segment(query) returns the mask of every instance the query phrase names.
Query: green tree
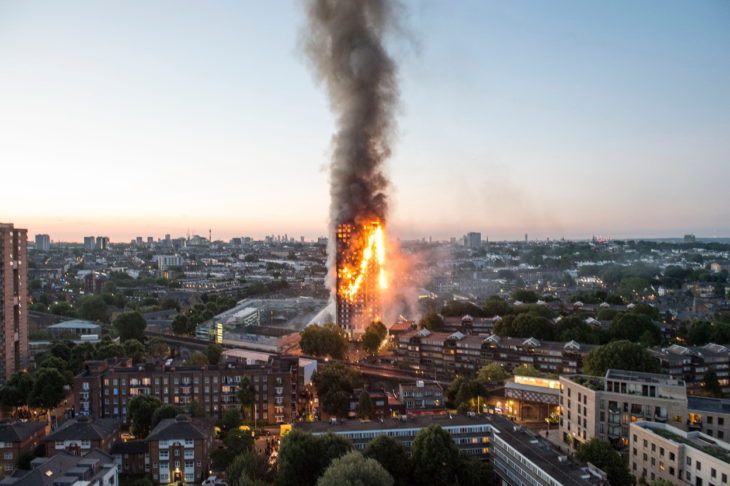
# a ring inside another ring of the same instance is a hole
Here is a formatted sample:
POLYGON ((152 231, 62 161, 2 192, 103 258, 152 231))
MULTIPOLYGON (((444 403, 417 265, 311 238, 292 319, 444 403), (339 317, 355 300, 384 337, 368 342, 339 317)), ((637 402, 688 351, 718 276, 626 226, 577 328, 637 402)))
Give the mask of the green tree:
POLYGON ((712 325, 710 322, 703 320, 696 320, 691 323, 688 329, 688 342, 690 345, 699 346, 704 345, 712 341, 713 333, 712 325))
POLYGON ((609 442, 594 438, 587 442, 580 445, 575 453, 578 460, 584 463, 591 463, 605 472, 608 476, 609 483, 613 486, 631 486, 633 481, 625 461, 619 452, 614 449, 609 442))
POLYGON ((145 352, 145 346, 137 339, 132 338, 124 341, 123 346, 125 350, 126 356, 132 358, 134 365, 144 361, 146 357, 145 352))
POLYGON ((170 351, 169 345, 160 337, 153 337, 148 343, 147 347, 147 351, 150 356, 156 358, 163 358, 167 357, 170 351))
POLYGON ((78 313, 74 310, 72 306, 66 302, 58 302, 53 304, 49 307, 49 311, 51 314, 63 316, 68 317, 77 317, 78 313))
POLYGON ((349 409, 349 398, 354 388, 358 387, 361 382, 361 376, 358 371, 350 367, 340 363, 328 363, 316 372, 313 377, 313 382, 322 408, 325 413, 335 416, 347 416, 349 409))
POLYGON ((223 351, 222 347, 218 344, 212 343, 207 346, 205 350, 206 355, 209 363, 216 366, 219 362, 222 355, 223 351))
POLYGON ((412 457, 414 465, 414 483, 425 486, 449 486, 456 483, 456 477, 460 458, 458 449, 449 433, 438 425, 432 424, 420 431, 415 437, 412 448, 412 457))
POLYGON ((35 408, 50 409, 55 408, 65 397, 66 393, 65 386, 67 378, 58 370, 54 368, 38 368, 34 373, 34 381, 32 389, 28 397, 28 405, 35 408))
POLYGON ((144 331, 147 327, 147 323, 143 316, 138 311, 120 313, 113 321, 113 327, 119 335, 121 341, 123 342, 131 339, 135 339, 141 342, 144 342, 144 331))
POLYGON ((501 382, 510 377, 511 375, 505 368, 504 366, 496 362, 494 362, 483 367, 478 371, 477 375, 477 379, 484 382, 501 382))
POLYGON ((528 290, 524 289, 518 289, 513 292, 511 297, 515 301, 519 301, 525 303, 536 303, 538 300, 538 295, 533 291, 528 290))
POLYGON ((333 323, 328 323, 323 326, 313 325, 307 326, 301 333, 300 347, 305 354, 317 356, 330 356, 336 359, 344 359, 348 346, 347 337, 345 333, 340 327, 333 323))
POLYGON ((524 364, 514 368, 512 373, 516 376, 537 377, 543 377, 545 374, 537 369, 533 366, 528 364, 524 364))
POLYGON ((176 406, 172 404, 163 404, 155 410, 152 414, 149 427, 151 431, 161 420, 166 419, 174 418, 178 415, 182 413, 182 410, 176 406))
POLYGON ((358 404, 356 409, 356 413, 359 418, 364 419, 370 419, 374 417, 375 411, 373 403, 369 394, 365 389, 360 394, 358 404))
POLYGON ((334 459, 317 482, 317 486, 392 486, 394 483, 392 476, 375 460, 366 458, 359 452, 353 451, 339 458, 334 459))
POLYGON ((584 320, 576 316, 566 316, 559 320, 556 325, 556 333, 560 341, 567 341, 574 340, 581 343, 598 344, 600 341, 600 331, 586 323, 584 320))
POLYGON ((608 327, 608 334, 612 340, 636 340, 637 336, 643 341, 648 338, 648 342, 643 342, 644 345, 649 346, 656 345, 661 342, 661 333, 659 328, 648 316, 644 314, 623 313, 617 315, 608 327))
POLYGON ((504 300, 498 296, 491 296, 486 300, 484 307, 484 311, 487 317, 504 316, 512 312, 511 306, 504 300))
POLYGON ((637 314, 644 315, 648 317, 654 321, 658 320, 660 316, 658 308, 647 303, 642 302, 634 303, 634 307, 629 311, 633 314, 637 314))
POLYGON ((190 330, 191 324, 187 316, 182 314, 177 314, 173 319, 171 324, 171 328, 174 334, 181 335, 190 334, 190 330))
POLYGON ((437 332, 442 331, 444 324, 443 318, 440 314, 434 313, 427 313, 420 319, 419 323, 419 327, 428 330, 432 332, 437 332))
POLYGON ((103 341, 97 345, 94 355, 96 359, 101 360, 113 358, 118 357, 118 358, 126 356, 126 351, 124 347, 120 344, 111 342, 105 344, 103 341))
POLYGON ((603 376, 608 369, 618 369, 631 371, 650 372, 656 373, 659 372, 659 363, 657 359, 649 353, 643 345, 625 340, 612 342, 594 349, 587 354, 584 360, 584 372, 590 375, 603 376))
POLYGON ((244 416, 250 413, 251 408, 254 404, 256 395, 255 387, 249 377, 243 377, 238 386, 238 389, 236 395, 241 405, 244 416))
POLYGON ((646 293, 649 286, 649 280, 641 277, 625 277, 620 282, 618 288, 618 292, 620 295, 629 299, 635 298, 646 293))
POLYGON ((384 435, 379 435, 368 443, 363 453, 365 457, 375 459, 393 478, 395 486, 405 486, 409 484, 410 480, 410 466, 411 460, 404 446, 398 439, 384 435))
POLYGON ((12 374, 5 385, 0 388, 0 404, 9 407, 20 407, 28 404, 28 399, 34 387, 35 381, 34 377, 31 373, 23 371, 17 371, 12 374))
POLYGON ((314 486, 319 478, 332 460, 343 455, 351 450, 351 445, 345 438, 329 433, 319 437, 315 437, 298 429, 294 429, 281 440, 280 450, 278 458, 278 473, 277 484, 284 486, 314 486))
POLYGON ((236 408, 229 408, 223 415, 221 419, 218 424, 221 429, 223 435, 227 434, 228 431, 238 428, 242 423, 243 420, 240 411, 236 408))
POLYGON ((187 366, 205 366, 209 364, 207 355, 201 352, 197 351, 192 354, 186 362, 187 366))
POLYGON ((556 336, 556 327, 548 318, 530 313, 521 313, 516 315, 507 315, 495 323, 493 330, 494 333, 501 337, 518 337, 527 338, 532 337, 543 340, 554 340, 556 336))
POLYGON ((236 456, 231 462, 226 471, 226 476, 229 486, 248 486, 257 481, 262 481, 268 483, 272 482, 275 476, 274 471, 268 459, 268 457, 252 448, 236 456))
POLYGON ((712 369, 707 369, 704 373, 703 378, 701 384, 702 394, 710 397, 721 398, 723 397, 723 392, 722 387, 719 382, 717 375, 712 369))
POLYGON ((494 485, 494 472, 491 462, 487 461, 482 461, 475 457, 464 454, 460 455, 460 463, 457 469, 457 478, 459 486, 489 486, 494 485))
POLYGON ((242 430, 239 428, 235 428, 228 431, 225 436, 223 441, 228 450, 235 456, 250 450, 253 448, 253 438, 250 431, 246 430, 242 430))
POLYGON ((103 298, 99 295, 91 295, 80 298, 77 304, 78 314, 80 318, 92 321, 101 322, 108 322, 108 308, 103 298))
POLYGON ((144 438, 149 434, 154 413, 157 409, 161 407, 162 403, 160 399, 154 396, 148 395, 136 395, 128 401, 127 407, 128 417, 131 422, 131 430, 134 435, 139 438, 144 438))
POLYGON ((387 329, 383 323, 379 321, 375 321, 368 325, 362 339, 364 349, 372 354, 376 352, 387 335, 387 329))

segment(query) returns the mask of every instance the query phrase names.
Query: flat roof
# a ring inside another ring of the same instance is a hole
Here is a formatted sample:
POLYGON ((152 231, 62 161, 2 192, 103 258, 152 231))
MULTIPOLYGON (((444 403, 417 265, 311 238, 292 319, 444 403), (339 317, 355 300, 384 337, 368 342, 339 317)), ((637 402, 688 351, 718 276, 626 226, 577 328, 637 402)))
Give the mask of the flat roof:
POLYGON ((688 402, 688 409, 697 410, 708 412, 723 413, 730 414, 730 400, 726 399, 715 398, 696 396, 689 395, 687 398, 688 402))
POLYGON ((49 329, 69 329, 76 328, 97 329, 101 327, 100 325, 93 322, 79 319, 75 319, 73 320, 65 321, 55 324, 48 326, 49 329))

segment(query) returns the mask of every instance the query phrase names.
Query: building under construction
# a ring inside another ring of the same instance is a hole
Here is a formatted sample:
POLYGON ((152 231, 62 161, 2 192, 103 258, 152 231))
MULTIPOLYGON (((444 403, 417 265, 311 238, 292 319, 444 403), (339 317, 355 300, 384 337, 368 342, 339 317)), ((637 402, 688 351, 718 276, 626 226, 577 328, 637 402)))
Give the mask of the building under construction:
POLYGON ((378 220, 361 225, 346 223, 338 224, 336 232, 336 306, 337 324, 350 334, 362 334, 369 323, 380 318, 382 311, 381 291, 385 286, 383 263, 384 263, 384 238, 382 225, 378 220))

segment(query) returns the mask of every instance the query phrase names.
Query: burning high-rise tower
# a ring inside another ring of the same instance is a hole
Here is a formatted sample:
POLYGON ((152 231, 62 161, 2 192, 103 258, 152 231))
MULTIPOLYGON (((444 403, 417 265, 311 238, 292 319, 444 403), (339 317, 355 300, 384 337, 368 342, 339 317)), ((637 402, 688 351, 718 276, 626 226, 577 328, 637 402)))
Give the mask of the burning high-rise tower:
POLYGON ((375 220, 363 224, 341 223, 336 227, 336 301, 337 323, 349 333, 358 334, 362 333, 369 323, 382 317, 382 292, 387 286, 385 271, 385 238, 384 229, 380 221, 375 220))
POLYGON ((385 285, 385 226, 387 209, 386 196, 388 181, 384 173, 384 162, 391 153, 390 144, 394 127, 394 110, 398 96, 395 64, 385 50, 383 41, 386 34, 397 29, 395 0, 306 0, 309 23, 303 32, 305 49, 309 55, 316 77, 326 84, 332 109, 337 118, 337 129, 333 139, 333 150, 330 169, 331 217, 331 245, 329 249, 329 265, 338 324, 351 333, 361 334, 369 322, 382 316, 382 295, 385 285))

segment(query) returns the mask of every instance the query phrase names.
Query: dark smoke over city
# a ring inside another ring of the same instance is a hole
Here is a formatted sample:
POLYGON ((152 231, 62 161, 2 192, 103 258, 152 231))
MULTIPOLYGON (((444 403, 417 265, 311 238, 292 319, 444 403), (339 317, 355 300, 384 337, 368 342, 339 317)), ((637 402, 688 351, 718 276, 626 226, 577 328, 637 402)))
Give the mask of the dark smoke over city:
POLYGON ((384 48, 384 37, 396 27, 395 14, 397 5, 388 0, 305 0, 309 22, 304 33, 304 47, 311 61, 312 68, 317 78, 326 84, 332 111, 337 115, 337 130, 333 137, 333 151, 331 163, 331 226, 346 222, 358 222, 365 218, 376 218, 383 222, 386 216, 388 180, 384 173, 384 163, 390 154, 394 128, 394 110, 398 97, 395 64, 384 48))

